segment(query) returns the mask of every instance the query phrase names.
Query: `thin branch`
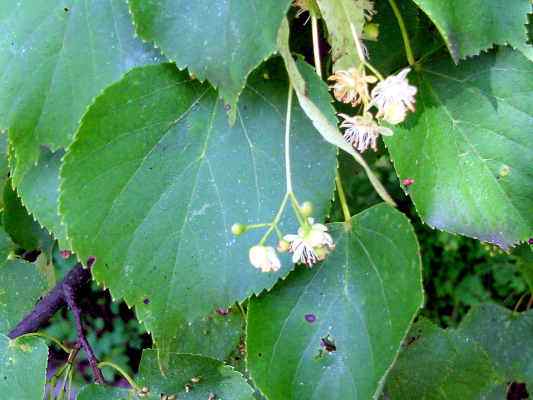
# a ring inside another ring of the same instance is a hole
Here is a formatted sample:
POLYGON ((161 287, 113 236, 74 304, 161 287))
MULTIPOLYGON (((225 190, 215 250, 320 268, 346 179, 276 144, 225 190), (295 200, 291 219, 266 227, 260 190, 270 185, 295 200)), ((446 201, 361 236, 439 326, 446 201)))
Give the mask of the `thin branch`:
POLYGON ((86 354, 96 382, 100 384, 104 384, 104 378, 102 373, 98 366, 98 360, 91 346, 86 337, 81 318, 81 311, 76 298, 76 292, 75 288, 67 284, 63 285, 64 296, 67 304, 73 314, 78 337, 79 342, 86 354))
POLYGON ((98 367, 98 361, 92 348, 86 338, 81 319, 81 310, 77 302, 77 294, 91 282, 91 274, 89 268, 84 268, 81 264, 77 264, 48 294, 44 296, 29 314, 25 316, 13 330, 8 333, 8 337, 13 339, 26 334, 36 332, 46 324, 56 312, 66 305, 69 307, 74 317, 79 343, 86 353, 89 363, 93 371, 95 381, 100 384, 104 384, 104 379, 101 371, 98 367))
POLYGON ((57 284, 48 294, 44 296, 31 312, 22 319, 16 327, 9 332, 7 336, 13 339, 28 333, 36 332, 45 325, 56 312, 66 305, 63 288, 66 283, 76 291, 89 283, 91 279, 91 275, 89 270, 83 268, 81 264, 77 264, 65 277, 62 281, 57 284))

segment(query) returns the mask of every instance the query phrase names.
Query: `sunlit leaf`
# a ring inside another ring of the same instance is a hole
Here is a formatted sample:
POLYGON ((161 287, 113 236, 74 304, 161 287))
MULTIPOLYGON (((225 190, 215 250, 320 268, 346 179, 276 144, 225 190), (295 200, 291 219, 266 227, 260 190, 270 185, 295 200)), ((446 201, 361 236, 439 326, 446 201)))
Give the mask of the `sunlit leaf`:
POLYGON ((423 300, 420 259, 417 242, 411 226, 406 217, 389 206, 381 204, 353 217, 349 229, 343 223, 329 224, 337 247, 325 261, 311 269, 301 267, 271 291, 250 302, 248 314, 247 345, 247 366, 255 383, 270 400, 275 400, 376 398, 380 393, 383 381, 423 300))

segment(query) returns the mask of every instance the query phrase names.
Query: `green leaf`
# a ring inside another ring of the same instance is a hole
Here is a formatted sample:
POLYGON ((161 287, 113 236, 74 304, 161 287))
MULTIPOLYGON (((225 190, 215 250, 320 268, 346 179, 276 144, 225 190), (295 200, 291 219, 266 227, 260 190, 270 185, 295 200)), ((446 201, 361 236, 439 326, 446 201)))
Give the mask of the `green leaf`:
POLYGON ((138 385, 142 387, 147 387, 155 398, 159 399, 161 394, 174 395, 178 398, 184 396, 191 400, 207 400, 210 394, 214 394, 216 399, 247 400, 253 400, 253 390, 247 383, 243 376, 232 368, 219 361, 205 357, 195 355, 174 353, 162 354, 155 350, 144 350, 139 369, 138 385), (168 367, 162 376, 159 356, 169 360, 168 367))
POLYGON ((475 400, 483 398, 494 390, 494 386, 503 383, 502 377, 497 374, 489 357, 482 347, 465 336, 451 329, 444 331, 426 319, 422 319, 415 324, 408 335, 404 350, 399 357, 387 380, 385 392, 390 400, 433 399, 450 399, 475 400))
POLYGON ((10 253, 12 252, 14 245, 10 237, 5 231, 2 226, 2 228, 0 228, 0 266, 4 265, 10 253))
POLYGON ((430 226, 476 238, 507 248, 519 241, 527 240, 533 231, 533 170, 533 151, 530 138, 530 129, 533 123, 533 98, 530 94, 533 89, 533 64, 518 53, 502 47, 496 54, 484 55, 455 67, 449 60, 425 66, 420 74, 410 76, 418 88, 416 114, 410 116, 404 124, 395 128, 395 135, 385 139, 399 177, 414 179, 409 191, 420 215, 430 226))
POLYGON ((188 67, 189 71, 201 80, 208 79, 215 87, 219 88, 219 93, 235 112, 237 100, 245 85, 246 79, 250 72, 274 52, 278 28, 291 2, 290 0, 269 0, 268 4, 261 0, 234 0, 230 2, 219 0, 130 0, 130 7, 133 14, 137 32, 142 38, 154 42, 181 69, 188 67))
POLYGON ((397 355, 401 343, 423 301, 419 249, 413 230, 406 217, 388 205, 379 204, 352 218, 350 229, 340 222, 328 225, 337 246, 325 261, 311 269, 299 268, 270 292, 258 298, 252 298, 248 311, 247 346, 247 366, 255 383, 270 400, 377 398, 386 375, 397 355), (323 340, 328 340, 336 346, 335 351, 328 351, 323 340))
POLYGON ((140 399, 159 400, 174 395, 176 399, 201 400, 211 399, 210 395, 215 395, 214 399, 243 400, 253 400, 253 390, 240 373, 219 361, 205 357, 189 354, 167 353, 159 353, 155 350, 144 350, 139 369, 139 376, 135 379, 140 388, 148 388, 149 394, 140 397, 133 389, 122 389, 107 387, 99 385, 88 385, 81 390, 77 398, 79 400, 117 400, 140 399), (169 360, 169 368, 162 373, 160 362, 161 357, 169 360))
POLYGON ((3 398, 8 399, 41 400, 44 398, 45 390, 46 371, 48 355, 48 349, 44 342, 39 339, 33 338, 11 340, 4 335, 0 335, 0 392, 3 398))
POLYGON ((228 310, 221 309, 206 316, 188 323, 183 322, 174 328, 175 334, 179 339, 176 343, 174 349, 175 352, 201 355, 215 359, 222 360, 226 360, 231 354, 237 350, 243 334, 244 322, 242 317, 238 310, 233 308, 228 310))
POLYGON ((42 148, 38 164, 33 166, 24 176, 19 184, 17 191, 22 201, 28 210, 38 222, 48 230, 60 243, 60 247, 67 250, 69 247, 67 240, 65 227, 61 223, 60 217, 57 210, 59 197, 59 170, 64 152, 61 149, 54 154, 45 148, 42 148))
MULTIPOLYGON (((74 249, 81 259, 96 256, 93 272, 96 279, 110 289, 114 297, 124 297, 129 304, 136 306, 139 317, 154 335, 158 348, 172 348, 180 339, 173 327, 190 322, 271 286, 293 268, 286 255, 282 269, 276 273, 263 273, 249 265, 248 249, 258 242, 263 232, 255 230, 237 238, 231 234, 231 224, 238 222, 245 224, 271 221, 285 192, 283 138, 288 87, 285 76, 277 74, 279 64, 260 70, 240 98, 236 126, 229 127, 222 102, 210 87, 188 79, 186 74, 167 64, 136 69, 98 98, 84 118, 76 140, 67 153, 61 173, 62 185, 60 208, 74 249)), ((317 219, 325 216, 333 186, 336 159, 335 149, 326 145, 301 110, 294 103, 291 130, 291 157, 295 190, 301 201, 310 200, 315 206, 317 219)), ((287 212, 280 227, 285 231, 294 231, 297 225, 291 213, 287 212)))
POLYGON ((405 347, 387 380, 386 393, 391 400, 420 398, 429 399, 464 399, 495 398, 501 391, 502 384, 515 381, 533 384, 533 340, 530 334, 533 330, 533 310, 517 314, 495 304, 485 304, 473 307, 457 329, 442 330, 426 320, 419 321, 412 329, 407 339, 405 347))
POLYGON ((41 145, 47 145, 54 151, 69 144, 81 117, 95 95, 125 72, 135 66, 158 62, 160 57, 150 47, 134 37, 134 32, 126 2, 122 0, 96 0, 90 1, 54 0, 43 2, 36 0, 21 0, 14 3, 5 1, 0 4, 0 74, 4 77, 0 81, 0 127, 8 128, 10 141, 14 148, 13 179, 16 186, 39 158, 41 145))
POLYGON ((9 180, 5 186, 3 195, 4 201, 3 224, 6 231, 15 243, 19 245, 26 250, 34 250, 46 246, 49 242, 49 234, 33 218, 28 212, 22 203, 17 193, 11 186, 11 180, 9 180))
POLYGON ((529 385, 533 385, 533 333, 533 310, 521 313, 515 313, 495 304, 486 304, 481 306, 473 308, 461 323, 459 332, 480 344, 490 357, 497 371, 503 375, 506 381, 524 382, 529 385))
POLYGON ((499 0, 450 0, 446 1, 438 0, 413 0, 429 17, 437 27, 444 39, 455 62, 470 56, 477 55, 483 50, 491 49, 494 44, 504 45, 509 44, 515 48, 522 48, 527 49, 527 31, 525 25, 528 21, 527 14, 532 11, 530 0, 503 1, 499 0))
MULTIPOLYGON (((140 398, 135 394, 133 390, 120 388, 116 388, 104 385, 91 384, 83 387, 78 394, 76 398, 78 400, 136 400, 140 398)), ((143 397, 142 400, 146 399, 150 400, 150 397, 143 397)))
POLYGON ((358 54, 356 50, 357 46, 351 30, 352 25, 360 40, 365 22, 364 6, 369 3, 365 0, 317 0, 322 16, 327 25, 329 33, 329 39, 332 49, 332 53, 333 71, 346 70, 357 66, 360 62, 358 54))
POLYGON ((38 270, 34 264, 19 260, 15 261, 9 261, 0 267, 0 333, 6 333, 13 329, 27 313, 31 311, 39 299, 47 289, 47 282, 45 278, 38 270))

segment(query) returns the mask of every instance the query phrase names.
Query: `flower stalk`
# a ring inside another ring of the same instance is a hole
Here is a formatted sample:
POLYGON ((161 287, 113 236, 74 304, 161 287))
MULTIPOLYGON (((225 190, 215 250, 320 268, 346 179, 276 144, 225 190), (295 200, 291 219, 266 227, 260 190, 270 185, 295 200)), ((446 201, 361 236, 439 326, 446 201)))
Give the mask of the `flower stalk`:
POLYGON ((408 62, 410 66, 414 66, 416 63, 412 49, 409 37, 403 17, 395 0, 389 0, 389 3, 394 13, 401 31, 403 41, 408 62))

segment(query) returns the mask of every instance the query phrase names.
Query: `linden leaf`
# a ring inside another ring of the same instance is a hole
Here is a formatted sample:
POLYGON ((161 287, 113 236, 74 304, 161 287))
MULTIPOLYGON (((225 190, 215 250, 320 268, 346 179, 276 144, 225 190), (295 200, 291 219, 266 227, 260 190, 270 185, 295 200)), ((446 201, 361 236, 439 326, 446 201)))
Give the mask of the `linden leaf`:
POLYGON ((382 204, 370 208, 352 218, 350 228, 341 222, 328 225, 337 246, 326 260, 310 269, 302 266, 267 294, 250 300, 248 312, 247 345, 247 365, 254 382, 270 400, 328 399, 328 400, 377 398, 386 375, 396 357, 403 339, 423 302, 423 295, 419 249, 412 227, 406 217, 388 205, 382 204))
POLYGON ((42 340, 35 338, 29 338, 12 340, 0 333, 0 391, 2 398, 7 399, 42 400, 45 394, 46 372, 48 357, 48 348, 42 340))
MULTIPOLYGON (((263 231, 255 230, 237 238, 231 234, 231 225, 237 222, 245 224, 271 221, 285 193, 284 136, 288 83, 277 62, 257 72, 240 98, 236 126, 229 126, 222 102, 211 87, 193 80, 170 64, 135 69, 120 82, 111 86, 98 98, 85 116, 75 142, 69 147, 61 172, 60 210, 74 250, 81 259, 96 257, 92 275, 110 289, 114 297, 124 297, 129 304, 136 306, 139 317, 153 334, 158 348, 174 348, 179 340, 179 327, 273 285, 293 268, 288 256, 284 256, 284 266, 277 273, 263 273, 251 266, 248 259, 248 249, 262 238, 263 231)), ((334 148, 326 145, 297 104, 293 104, 291 130, 291 156, 293 181, 298 198, 314 203, 317 219, 322 218, 328 209, 335 176, 336 153, 334 148)), ((291 212, 285 212, 281 230, 296 231, 297 223, 291 212)), ((277 240, 273 237, 268 243, 275 246, 277 240)))
POLYGON ((11 261, 2 260, 0 267, 0 333, 7 333, 16 326, 25 315, 32 310, 39 299, 47 289, 47 282, 44 276, 39 271, 35 265, 21 260, 11 261))
POLYGON ((253 400, 253 390, 240 373, 235 371, 230 367, 216 360, 196 355, 173 353, 162 354, 155 350, 144 350, 142 356, 139 372, 136 382, 142 388, 148 390, 147 394, 140 395, 132 389, 113 388, 100 385, 87 385, 79 393, 76 400, 131 400, 135 399, 160 400, 172 396, 177 399, 199 400, 216 399, 241 400, 253 400), (159 361, 160 356, 170 360, 169 369, 162 373, 159 361))
POLYGON ((494 390, 495 386, 503 383, 502 377, 497 374, 488 355, 479 344, 473 342, 467 337, 451 329, 443 330, 427 320, 421 319, 412 328, 409 334, 403 351, 400 355, 386 382, 385 394, 392 400, 429 399, 441 400, 450 399, 485 399, 487 394, 494 390))
POLYGON ((59 169, 64 151, 59 149, 56 153, 52 153, 45 148, 41 148, 38 164, 32 166, 22 178, 17 188, 17 192, 29 213, 57 239, 61 248, 66 249, 70 248, 66 237, 66 233, 64 225, 62 225, 59 214, 57 209, 59 196, 59 169))
POLYGON ((137 33, 143 38, 154 42, 181 69, 186 68, 201 80, 208 79, 219 91, 220 96, 230 105, 233 117, 235 117, 237 100, 245 85, 246 80, 251 71, 274 52, 278 28, 291 2, 290 0, 234 0, 230 1, 216 0, 130 0, 130 5, 136 26, 137 33))
POLYGON ((415 398, 444 399, 459 398, 463 399, 502 398, 497 396, 508 382, 523 382, 533 386, 533 371, 531 367, 533 341, 531 333, 533 329, 533 311, 516 313, 495 304, 483 304, 472 308, 461 323, 458 329, 441 329, 426 320, 421 320, 414 325, 407 339, 405 347, 387 380, 386 393, 391 400, 411 399, 415 398))
POLYGON ((51 239, 47 231, 41 227, 37 221, 29 214, 27 210, 21 202, 17 192, 13 188, 9 179, 4 188, 3 199, 4 199, 3 222, 4 228, 14 242, 24 249, 28 251, 46 247, 50 245, 51 239))
POLYGON ((429 17, 437 27, 444 39, 455 62, 470 56, 477 55, 483 50, 491 49, 494 44, 504 45, 508 44, 519 49, 525 49, 531 59, 531 45, 527 44, 527 31, 525 26, 528 22, 527 14, 532 12, 531 0, 515 0, 511 1, 493 0, 413 0, 429 17))
POLYGON ((527 240, 533 231, 533 169, 533 150, 530 135, 533 124, 533 79, 533 64, 517 51, 503 48, 494 54, 488 54, 462 63, 457 68, 450 59, 425 65, 420 73, 411 75, 411 79, 418 88, 416 113, 408 118, 405 123, 395 128, 395 134, 385 139, 400 179, 412 179, 414 183, 407 188, 421 217, 432 227, 476 238, 507 248, 518 242, 527 240))
POLYGON ((14 157, 11 161, 14 185, 18 185, 24 175, 39 159, 42 144, 48 146, 54 151, 68 145, 83 114, 95 95, 134 66, 159 62, 159 57, 153 49, 134 37, 134 32, 126 2, 122 0, 50 0, 45 2, 37 0, 0 1, 0 106, 0 127, 8 129, 14 157))

